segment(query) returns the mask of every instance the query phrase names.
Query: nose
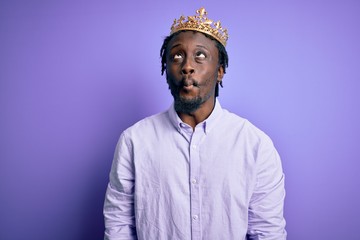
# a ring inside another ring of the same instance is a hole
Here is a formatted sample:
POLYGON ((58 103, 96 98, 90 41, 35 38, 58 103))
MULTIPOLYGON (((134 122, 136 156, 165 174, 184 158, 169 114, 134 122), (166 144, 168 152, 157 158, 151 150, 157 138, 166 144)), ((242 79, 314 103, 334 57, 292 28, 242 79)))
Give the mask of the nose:
POLYGON ((181 71, 182 74, 185 75, 189 75, 194 73, 195 71, 195 70, 191 61, 191 59, 187 58, 185 58, 181 71))

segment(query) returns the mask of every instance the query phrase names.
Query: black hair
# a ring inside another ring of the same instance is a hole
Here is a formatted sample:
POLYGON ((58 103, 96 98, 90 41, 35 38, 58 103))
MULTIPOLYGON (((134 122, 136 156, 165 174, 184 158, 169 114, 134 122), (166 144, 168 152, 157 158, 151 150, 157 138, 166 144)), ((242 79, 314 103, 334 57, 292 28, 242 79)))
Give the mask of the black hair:
MULTIPOLYGON (((219 52, 218 57, 219 55, 219 65, 223 66, 224 74, 226 73, 226 69, 228 66, 228 62, 229 60, 227 52, 224 46, 217 40, 211 36, 206 34, 204 34, 206 37, 214 41, 219 52)), ((183 30, 175 33, 171 35, 166 37, 163 42, 162 46, 160 50, 161 64, 161 75, 163 75, 166 70, 166 64, 167 48, 170 41, 176 36, 180 33, 185 31, 187 30, 183 30)), ((217 84, 215 90, 215 96, 216 98, 219 94, 219 84, 217 84)), ((220 85, 222 87, 223 87, 222 82, 221 80, 220 85)))

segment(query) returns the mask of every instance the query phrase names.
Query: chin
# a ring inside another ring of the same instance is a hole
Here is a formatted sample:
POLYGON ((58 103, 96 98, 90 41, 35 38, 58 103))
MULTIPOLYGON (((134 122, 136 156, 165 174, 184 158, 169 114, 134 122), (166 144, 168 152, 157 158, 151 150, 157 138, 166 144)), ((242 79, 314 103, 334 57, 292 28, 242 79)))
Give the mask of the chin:
POLYGON ((179 97, 174 99, 174 106, 176 111, 179 112, 186 113, 190 113, 194 112, 198 109, 199 109, 203 102, 201 98, 200 97, 196 97, 190 98, 179 97))

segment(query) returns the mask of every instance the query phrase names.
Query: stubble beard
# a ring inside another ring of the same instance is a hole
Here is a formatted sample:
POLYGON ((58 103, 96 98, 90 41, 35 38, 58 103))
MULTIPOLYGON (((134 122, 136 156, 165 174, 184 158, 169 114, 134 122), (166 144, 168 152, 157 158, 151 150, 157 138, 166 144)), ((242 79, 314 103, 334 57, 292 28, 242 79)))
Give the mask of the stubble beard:
MULTIPOLYGON (((168 81, 169 88, 174 99, 174 108, 176 112, 182 113, 189 114, 193 113, 201 107, 203 103, 204 103, 210 98, 211 94, 209 94, 203 97, 199 96, 200 95, 191 98, 187 98, 180 95, 180 90, 182 87, 182 85, 178 86, 172 82, 168 81)), ((194 87, 200 87, 198 83, 199 82, 193 82, 194 87)))
POLYGON ((180 96, 174 96, 173 94, 174 100, 174 107, 176 112, 184 113, 189 114, 194 112, 198 109, 200 108, 200 107, 203 103, 204 102, 202 98, 198 96, 194 98, 190 99, 186 99, 180 96))
MULTIPOLYGON (((194 112, 198 109, 200 108, 204 101, 204 99, 199 96, 196 96, 192 98, 187 98, 180 96, 180 90, 182 87, 181 83, 179 86, 175 84, 169 79, 167 79, 168 85, 172 95, 174 99, 174 107, 176 112, 184 113, 189 114, 194 112)), ((198 87, 198 84, 199 83, 195 82, 193 83, 194 87, 198 87)))

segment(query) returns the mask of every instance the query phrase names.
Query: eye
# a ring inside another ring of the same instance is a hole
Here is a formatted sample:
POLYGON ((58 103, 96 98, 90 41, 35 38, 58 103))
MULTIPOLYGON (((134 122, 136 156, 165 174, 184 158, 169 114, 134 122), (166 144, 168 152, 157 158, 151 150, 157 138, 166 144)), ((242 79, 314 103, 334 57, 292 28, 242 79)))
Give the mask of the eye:
POLYGON ((179 53, 178 53, 174 55, 173 58, 175 61, 178 61, 182 59, 183 58, 181 54, 179 53))
POLYGON ((206 57, 205 53, 204 53, 200 51, 196 53, 196 58, 200 60, 202 60, 206 58, 206 57))

